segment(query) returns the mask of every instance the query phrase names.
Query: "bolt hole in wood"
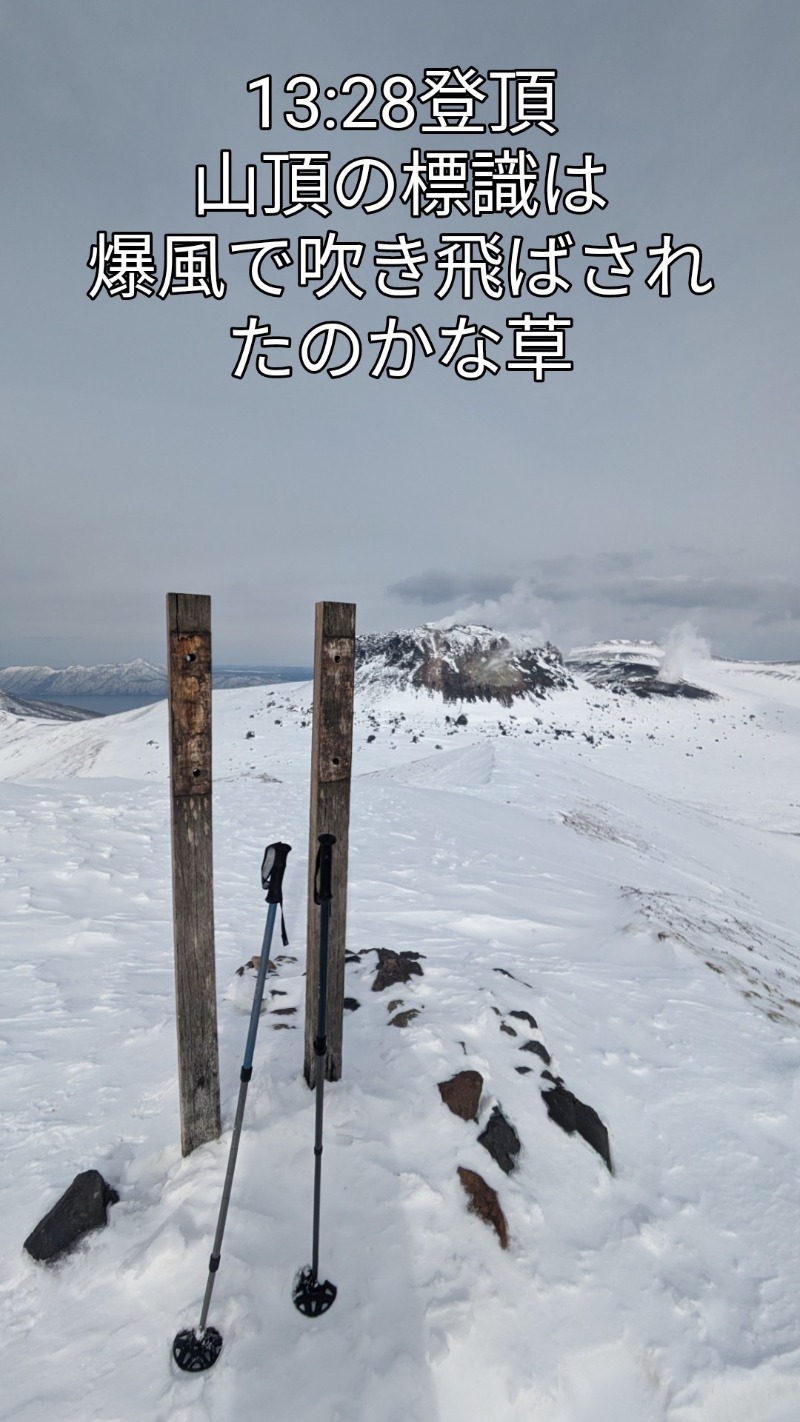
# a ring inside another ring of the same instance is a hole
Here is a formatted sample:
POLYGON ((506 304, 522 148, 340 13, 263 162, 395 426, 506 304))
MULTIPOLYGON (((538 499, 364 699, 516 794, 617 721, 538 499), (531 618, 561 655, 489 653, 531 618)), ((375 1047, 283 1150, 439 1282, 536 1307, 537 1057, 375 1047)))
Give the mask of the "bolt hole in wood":
POLYGON ((195 778, 200 776, 201 774, 201 769, 199 768, 195 768, 192 773, 195 778))
POLYGON ((196 660, 196 654, 192 653, 187 653, 185 656, 185 661, 190 664, 196 660))
POLYGON ((335 654, 334 659, 335 662, 337 663, 341 661, 341 657, 339 654, 335 654))

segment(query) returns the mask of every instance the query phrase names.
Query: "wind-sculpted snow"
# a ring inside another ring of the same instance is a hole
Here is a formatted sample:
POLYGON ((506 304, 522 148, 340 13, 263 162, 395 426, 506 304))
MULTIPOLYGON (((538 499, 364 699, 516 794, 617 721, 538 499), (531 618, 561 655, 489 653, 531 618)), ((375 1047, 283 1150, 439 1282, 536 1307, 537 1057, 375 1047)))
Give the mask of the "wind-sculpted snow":
POLYGON ((721 1422, 793 1422, 800 1413, 797 1180, 800 1169, 800 931, 798 927, 800 680, 710 660, 700 679, 716 700, 622 697, 580 678, 545 697, 448 702, 410 684, 367 682, 357 694, 348 901, 349 925, 343 1079, 326 1089, 321 1268, 340 1290, 333 1310, 312 1325, 291 1306, 292 1277, 310 1256, 315 1102, 302 1077, 311 687, 304 683, 213 694, 215 901, 224 1138, 182 1160, 178 1134, 165 705, 70 725, 0 714, 0 959, 4 980, 0 1083, 5 1112, 0 1202, 4 1225, 0 1320, 4 1342, 3 1406, 15 1422, 163 1422, 272 1416, 303 1422, 721 1422), (178 1376, 169 1356, 174 1333, 197 1322, 222 1187, 254 979, 245 963, 260 952, 265 910, 259 875, 264 844, 279 837, 293 845, 283 889, 290 948, 275 946, 211 1318, 226 1342, 215 1369, 199 1377, 178 1376), (120 1195, 106 1229, 52 1271, 25 1256, 21 1242, 80 1169, 97 1168, 120 1195), (586 1139, 560 1129, 541 1094, 561 1083, 561 1101, 584 1103, 607 1131, 614 1176, 586 1139), (498 1196, 509 1247, 470 1210, 458 1170, 479 1175, 498 1196), (451 1114, 437 1088, 463 1070, 481 1074, 477 1122, 451 1114), (508 1175, 479 1142, 496 1110, 512 1125, 521 1147, 508 1175), (373 992, 379 950, 418 955, 423 972, 373 992))

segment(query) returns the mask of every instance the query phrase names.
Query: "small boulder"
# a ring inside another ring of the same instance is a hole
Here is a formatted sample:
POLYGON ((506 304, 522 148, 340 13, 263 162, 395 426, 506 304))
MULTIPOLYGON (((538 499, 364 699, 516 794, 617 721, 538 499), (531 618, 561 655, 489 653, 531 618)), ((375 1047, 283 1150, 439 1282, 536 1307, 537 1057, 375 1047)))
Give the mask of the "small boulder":
POLYGON ((351 997, 345 997, 343 1003, 344 1009, 350 1011, 355 1011, 359 1009, 360 1005, 359 1001, 351 997))
POLYGON ((520 1050, 530 1052, 537 1055, 544 1061, 546 1065, 550 1065, 551 1061, 551 1057, 549 1053, 542 1043, 533 1040, 529 1040, 520 1047, 520 1050))
POLYGON ((443 1102, 451 1112, 466 1121, 472 1120, 477 1121, 480 1098, 483 1086, 483 1076, 475 1070, 463 1070, 448 1080, 437 1085, 443 1102))
POLYGON ((495 1106, 484 1131, 479 1135, 478 1140, 491 1155, 506 1174, 512 1173, 517 1164, 517 1160, 521 1147, 521 1141, 515 1129, 503 1114, 499 1106, 495 1106))
POLYGON ((495 1229, 502 1248, 506 1249, 508 1245, 508 1226, 496 1192, 478 1173, 464 1167, 458 1167, 458 1175, 468 1199, 468 1210, 495 1229))
POLYGON ((420 1009, 408 1009, 391 1018, 389 1024, 401 1028, 407 1027, 416 1016, 420 1015, 420 1009))
POLYGON ((78 1174, 65 1192, 25 1240, 24 1247, 36 1261, 53 1261, 72 1249, 88 1232, 104 1227, 107 1223, 107 1206, 118 1202, 119 1196, 95 1168, 78 1174))
MULTIPOLYGON (((243 965, 236 969, 236 974, 241 977, 247 969, 251 969, 256 972, 259 970, 261 961, 260 955, 255 955, 243 965)), ((276 963, 269 959, 267 971, 272 974, 277 971, 276 963)), ((277 961, 288 961, 284 958, 277 961)))
POLYGON ((418 961, 422 955, 415 952, 405 951, 398 953, 380 947, 377 951, 378 959, 378 966, 372 987, 373 991, 378 992, 395 985, 408 982, 412 976, 423 975, 423 970, 418 961))
POLYGON ((528 1012, 524 1010, 511 1010, 509 1014, 512 1017, 521 1020, 526 1021, 533 1030, 537 1030, 538 1025, 534 1017, 528 1012))
POLYGON ((613 1175, 613 1170, 608 1133, 607 1129, 593 1108, 581 1102, 559 1082, 552 1088, 541 1093, 550 1118, 568 1134, 578 1133, 603 1159, 609 1171, 613 1175))

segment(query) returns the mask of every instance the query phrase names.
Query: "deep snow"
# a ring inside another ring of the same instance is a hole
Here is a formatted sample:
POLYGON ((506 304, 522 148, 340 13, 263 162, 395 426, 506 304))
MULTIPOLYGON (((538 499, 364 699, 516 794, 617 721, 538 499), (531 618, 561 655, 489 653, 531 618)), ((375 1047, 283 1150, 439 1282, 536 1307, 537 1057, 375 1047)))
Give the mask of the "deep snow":
POLYGON ((306 1422, 746 1422, 794 1422, 800 1412, 798 1169, 800 1165, 800 942, 796 914, 800 833, 798 669, 706 661, 691 677, 719 697, 705 702, 619 697, 583 681, 542 701, 459 709, 415 692, 374 685, 358 701, 353 787, 348 950, 417 950, 425 976, 374 994, 374 953, 349 966, 343 1081, 327 1088, 321 1266, 340 1291, 332 1311, 311 1323, 291 1307, 291 1280, 310 1255, 313 1099, 301 1077, 310 685, 214 692, 214 825, 223 1138, 182 1161, 178 1147, 165 704, 82 724, 39 723, 0 712, 3 1018, 0 1041, 4 1134, 2 1175, 4 1402, 13 1422, 174 1422, 272 1417, 306 1422), (253 981, 235 970, 260 948, 264 911, 258 873, 265 843, 280 837, 294 845, 284 886, 290 949, 268 984, 270 1006, 298 1010, 262 1018, 232 1203, 210 1319, 226 1339, 217 1367, 198 1378, 177 1373, 169 1354, 174 1333, 197 1320, 225 1168, 253 981), (77 1171, 96 1165, 121 1194, 107 1227, 56 1268, 33 1264, 21 1244, 77 1171), (597 1110, 609 1128, 616 1175, 577 1137, 567 1137, 549 1120, 540 1094, 542 1061, 522 1046, 541 1040, 568 1088, 597 1110), (509 1251, 465 1207, 457 1166, 478 1170, 496 1189, 509 1223, 509 1251), (506 1177, 476 1139, 497 1102, 523 1139, 518 1171, 506 1177), (485 1077, 478 1127, 444 1108, 436 1084, 467 1066, 485 1077), (389 1026, 389 1001, 422 1010, 405 1030, 389 1026), (509 1013, 531 1012, 537 1032, 509 1013))

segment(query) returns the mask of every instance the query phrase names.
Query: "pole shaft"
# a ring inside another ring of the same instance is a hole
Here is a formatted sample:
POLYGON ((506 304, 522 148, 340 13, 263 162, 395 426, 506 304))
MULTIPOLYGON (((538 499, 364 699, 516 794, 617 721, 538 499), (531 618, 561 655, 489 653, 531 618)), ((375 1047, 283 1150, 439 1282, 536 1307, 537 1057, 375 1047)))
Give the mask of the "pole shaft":
POLYGON ((315 1282, 318 1276, 321 1188, 321 1176, 323 1145, 323 1111, 326 1047, 328 943, 331 900, 325 899, 321 903, 320 936, 319 988, 316 1038, 315 1045, 316 1058, 315 1101, 315 1168, 312 1243, 312 1277, 315 1282))
POLYGON ((202 1334, 205 1327, 216 1275, 220 1260, 222 1243, 232 1188, 255 1046, 277 908, 277 904, 270 903, 263 937, 261 957, 254 994, 244 1058, 240 1078, 240 1086, 225 1179, 198 1330, 202 1334))

